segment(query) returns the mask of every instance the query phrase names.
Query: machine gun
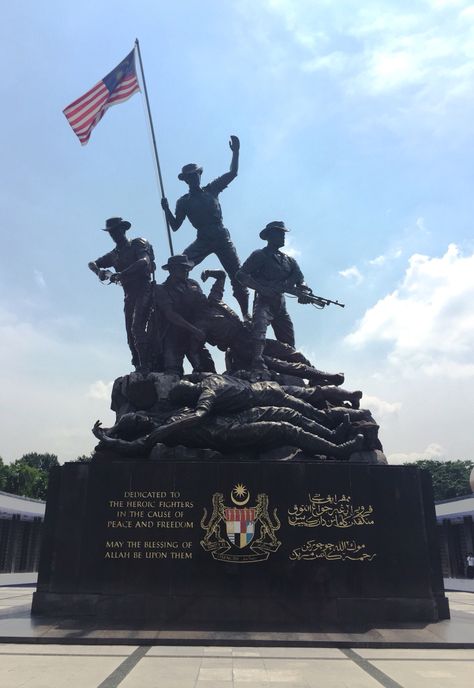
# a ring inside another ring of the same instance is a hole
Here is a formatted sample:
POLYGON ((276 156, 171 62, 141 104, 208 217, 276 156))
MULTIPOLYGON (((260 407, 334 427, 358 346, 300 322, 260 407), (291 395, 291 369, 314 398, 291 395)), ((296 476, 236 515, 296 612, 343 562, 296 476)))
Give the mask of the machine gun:
POLYGON ((312 291, 310 287, 303 285, 305 286, 293 287, 285 286, 285 293, 297 297, 298 299, 302 298, 315 307, 321 309, 331 304, 344 308, 345 304, 316 295, 312 291))

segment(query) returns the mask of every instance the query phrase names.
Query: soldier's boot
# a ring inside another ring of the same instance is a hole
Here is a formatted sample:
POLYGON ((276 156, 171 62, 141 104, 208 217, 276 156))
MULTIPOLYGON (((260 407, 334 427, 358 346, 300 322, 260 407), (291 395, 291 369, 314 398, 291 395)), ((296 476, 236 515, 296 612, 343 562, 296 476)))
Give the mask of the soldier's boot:
POLYGON ((204 372, 205 366, 203 366, 203 362, 199 353, 195 351, 193 352, 188 352, 187 355, 188 360, 193 368, 193 372, 204 372))
POLYGON ((263 354, 264 349, 265 345, 265 340, 253 340, 253 353, 251 365, 251 370, 267 370, 267 367, 264 361, 263 354))
POLYGON ((359 409, 360 407, 360 401, 363 395, 364 394, 360 391, 356 391, 352 393, 351 394, 349 400, 353 409, 359 409))
POLYGON ((353 409, 347 406, 341 405, 343 406, 332 407, 325 412, 328 416, 332 423, 339 423, 344 421, 344 416, 348 416, 351 423, 359 421, 364 421, 375 422, 369 410, 365 409, 353 409))
POLYGON ((333 442, 336 444, 341 444, 343 440, 350 438, 351 424, 350 419, 348 414, 345 414, 342 422, 338 425, 334 431, 334 437, 333 442))
POLYGON ((306 432, 301 432, 299 446, 304 450, 311 454, 320 454, 340 460, 348 459, 351 454, 360 450, 364 443, 364 436, 359 434, 353 439, 338 445, 321 438, 317 437, 306 432))
POLYGON ((306 371, 307 375, 305 375, 309 381, 315 384, 320 385, 331 385, 338 386, 344 383, 344 373, 339 373, 333 374, 321 371, 311 366, 308 366, 306 371))
POLYGON ((337 459, 343 460, 348 459, 351 454, 361 450, 364 445, 365 437, 361 434, 357 434, 355 438, 344 443, 337 445, 333 451, 332 456, 337 459))
MULTIPOLYGON (((351 426, 349 416, 345 415, 335 429, 331 429, 315 421, 303 416, 299 424, 305 431, 318 436, 319 437, 335 444, 339 444, 349 438, 351 426)), ((354 433, 351 438, 353 438, 357 433, 354 433)))

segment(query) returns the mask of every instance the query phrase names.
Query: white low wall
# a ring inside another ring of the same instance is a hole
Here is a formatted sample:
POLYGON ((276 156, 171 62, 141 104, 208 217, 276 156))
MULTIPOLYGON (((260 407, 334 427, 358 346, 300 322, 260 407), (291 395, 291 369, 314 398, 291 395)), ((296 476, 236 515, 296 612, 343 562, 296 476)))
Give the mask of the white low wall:
POLYGON ((446 590, 451 590, 469 592, 474 592, 474 579, 456 578, 444 578, 444 585, 446 590))

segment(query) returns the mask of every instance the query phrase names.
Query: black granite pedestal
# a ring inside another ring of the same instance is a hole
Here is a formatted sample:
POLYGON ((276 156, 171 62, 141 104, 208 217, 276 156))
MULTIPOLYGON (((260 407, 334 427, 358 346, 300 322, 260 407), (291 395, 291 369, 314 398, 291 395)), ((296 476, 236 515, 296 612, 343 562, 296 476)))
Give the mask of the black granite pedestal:
POLYGON ((33 603, 33 613, 73 617, 85 614, 118 622, 141 622, 171 629, 300 631, 381 622, 430 622, 450 617, 444 593, 436 537, 434 505, 429 474, 414 467, 305 462, 159 462, 115 460, 108 463, 66 464, 51 471, 38 584, 33 603))

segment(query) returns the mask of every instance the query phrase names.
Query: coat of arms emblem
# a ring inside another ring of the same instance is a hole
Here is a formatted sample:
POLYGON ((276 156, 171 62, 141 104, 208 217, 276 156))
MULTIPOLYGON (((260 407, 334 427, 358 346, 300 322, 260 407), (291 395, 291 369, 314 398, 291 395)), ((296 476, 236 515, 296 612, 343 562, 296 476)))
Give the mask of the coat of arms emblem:
POLYGON ((273 519, 268 513, 269 497, 265 494, 258 494, 254 506, 248 505, 250 498, 250 493, 246 487, 239 483, 233 489, 230 494, 231 507, 224 504, 224 494, 215 492, 212 498, 213 510, 207 521, 208 513, 206 507, 201 522, 201 526, 205 532, 201 545, 203 549, 211 553, 214 559, 228 562, 247 563, 267 560, 271 553, 276 552, 282 543, 276 538, 275 533, 281 525, 277 515, 277 508, 273 509, 273 519))

